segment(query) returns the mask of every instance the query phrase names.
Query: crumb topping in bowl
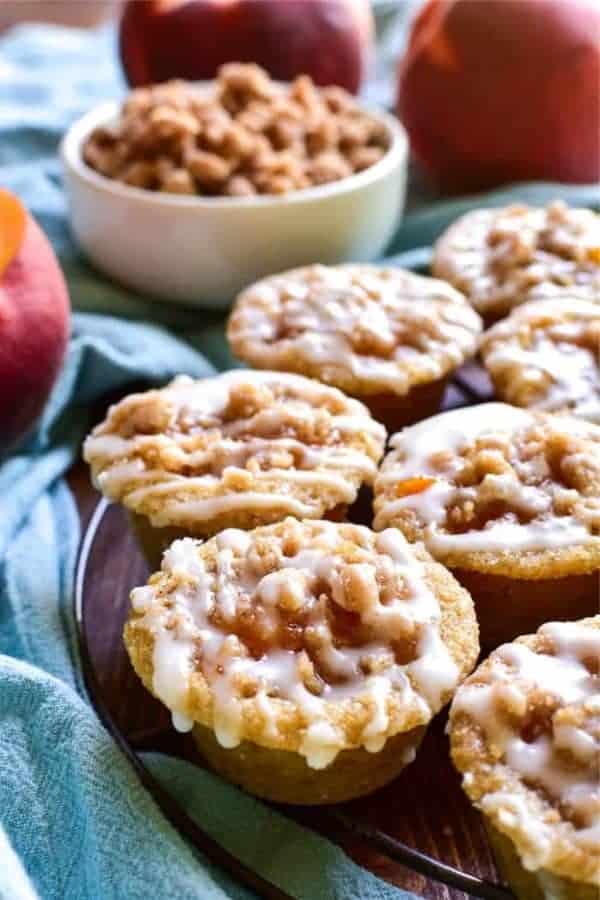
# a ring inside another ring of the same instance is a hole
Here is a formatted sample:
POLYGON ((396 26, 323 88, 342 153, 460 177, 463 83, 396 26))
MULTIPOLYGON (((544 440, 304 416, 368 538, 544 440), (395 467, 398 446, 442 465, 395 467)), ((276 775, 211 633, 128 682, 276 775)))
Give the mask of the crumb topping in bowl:
POLYGON ((212 89, 177 80, 135 90, 125 100, 117 123, 94 129, 83 148, 84 162, 104 176, 137 188, 187 195, 245 197, 261 194, 278 195, 339 180, 371 167, 384 156, 390 146, 390 134, 383 121, 365 111, 350 94, 338 87, 317 88, 309 76, 299 76, 289 86, 276 83, 256 64, 230 63, 222 66, 212 89))
POLYGON ((366 394, 389 392, 405 395, 415 386, 443 378, 475 352, 481 325, 479 318, 459 293, 446 283, 400 269, 351 264, 332 267, 317 265, 296 269, 263 279, 245 290, 238 298, 228 324, 228 338, 235 354, 254 365, 306 373, 353 393, 366 394))
POLYGON ((497 392, 502 399, 519 406, 555 412, 567 412, 600 425, 600 304, 566 298, 562 300, 532 302, 519 307, 506 319, 496 324, 482 338, 481 351, 484 364, 491 376, 497 392))
POLYGON ((501 209, 480 209, 465 214, 444 233, 437 243, 434 252, 433 271, 436 276, 446 279, 464 293, 481 314, 492 317, 504 316, 514 307, 528 300, 562 296, 600 301, 600 214, 584 208, 570 208, 559 201, 544 208, 534 208, 517 204, 501 209))
POLYGON ((537 570, 540 565, 547 577, 553 577, 553 568, 575 566, 574 571, 596 571, 600 566, 600 428, 572 417, 535 413, 496 402, 444 413, 398 433, 390 440, 391 451, 385 458, 375 483, 375 529, 397 526, 411 539, 422 539, 434 556, 447 564, 513 575, 529 572, 530 577, 543 577, 537 570))
POLYGON ((260 521, 275 521, 289 515, 316 519, 340 504, 353 503, 362 482, 372 483, 385 442, 385 429, 371 418, 364 406, 337 390, 300 376, 264 371, 233 370, 221 375, 197 381, 182 375, 165 388, 128 396, 110 409, 105 420, 95 428, 84 444, 84 457, 91 466, 95 484, 107 497, 148 518, 153 525, 196 528, 200 523, 213 524, 226 516, 252 513, 260 521))
POLYGON ((131 594, 132 610, 124 636, 134 665, 147 687, 173 711, 177 728, 191 728, 195 720, 212 728, 223 747, 237 746, 242 740, 301 753, 312 768, 326 768, 343 748, 362 747, 377 753, 391 735, 426 724, 450 697, 459 681, 473 667, 478 651, 476 623, 469 595, 421 548, 411 547, 396 529, 377 534, 362 526, 289 519, 251 532, 229 529, 203 544, 188 538, 176 541, 164 555, 162 570, 131 594))
POLYGON ((555 874, 600 886, 600 616, 574 623, 555 622, 544 625, 534 634, 498 648, 460 688, 452 704, 449 728, 454 762, 463 774, 465 791, 498 829, 512 838, 527 869, 547 869, 555 874))

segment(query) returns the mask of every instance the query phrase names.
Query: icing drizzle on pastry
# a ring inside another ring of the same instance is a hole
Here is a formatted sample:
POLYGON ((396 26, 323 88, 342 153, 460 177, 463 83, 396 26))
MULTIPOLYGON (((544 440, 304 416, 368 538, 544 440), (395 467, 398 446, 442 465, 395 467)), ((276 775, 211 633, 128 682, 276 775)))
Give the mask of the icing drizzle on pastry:
POLYGON ((164 389, 131 395, 110 409, 107 417, 84 442, 84 457, 91 465, 95 484, 105 495, 148 517, 154 526, 192 526, 240 511, 268 517, 275 508, 280 515, 316 518, 337 505, 352 503, 362 482, 372 483, 385 439, 385 429, 372 419, 363 405, 334 389, 298 375, 235 370, 199 382, 182 375, 164 389))
POLYGON ((580 300, 570 299, 558 301, 547 300, 525 304, 484 334, 481 348, 485 365, 494 380, 501 395, 510 402, 520 406, 554 412, 567 412, 600 425, 600 304, 580 300))
MULTIPOLYGON (((479 729, 498 764, 515 773, 522 783, 559 811, 560 819, 570 824, 573 839, 579 847, 597 854, 600 846, 600 630, 581 623, 555 622, 542 626, 537 635, 542 645, 536 648, 517 642, 499 647, 489 659, 459 690, 452 704, 451 725, 462 715, 466 715, 479 729)), ((527 801, 523 795, 507 787, 483 795, 477 804, 487 813, 494 813, 500 822, 513 829, 517 821, 529 840, 524 862, 531 868, 540 868, 547 862, 553 830, 558 820, 527 801)))
POLYGON ((593 486, 600 484, 600 427, 568 417, 536 414, 504 404, 490 403, 444 413, 401 431, 390 440, 391 451, 385 459, 375 483, 375 529, 416 523, 430 552, 439 557, 452 552, 542 550, 600 541, 600 493, 593 486))
POLYGON ((526 301, 559 297, 597 300, 600 289, 600 215, 590 209, 567 207, 563 202, 553 202, 543 209, 516 204, 500 209, 478 209, 461 216, 439 239, 434 252, 433 269, 435 275, 446 279, 466 294, 475 307, 482 313, 506 311, 526 301))
POLYGON ((372 753, 380 750, 389 736, 398 731, 398 708, 411 710, 415 726, 427 723, 455 689, 460 673, 440 635, 441 609, 425 578, 423 566, 399 531, 391 529, 376 535, 365 527, 319 522, 288 521, 251 532, 228 529, 204 545, 189 538, 175 541, 164 555, 162 570, 148 585, 134 590, 130 600, 139 625, 153 634, 153 692, 173 711, 175 727, 188 728, 192 723, 194 677, 208 684, 212 699, 212 727, 221 746, 233 747, 246 737, 247 720, 258 721, 266 744, 280 726, 281 707, 291 704, 301 715, 298 750, 313 769, 328 766, 348 742, 335 711, 344 703, 356 704, 362 726, 350 746, 363 746, 372 753))
POLYGON ((314 265, 267 278, 246 289, 239 297, 228 327, 228 336, 236 352, 256 365, 270 364, 275 368, 301 371, 308 364, 314 367, 320 380, 350 388, 353 380, 378 391, 406 394, 413 385, 441 378, 475 352, 481 321, 459 292, 446 283, 399 269, 360 265, 343 265, 332 267, 314 265))

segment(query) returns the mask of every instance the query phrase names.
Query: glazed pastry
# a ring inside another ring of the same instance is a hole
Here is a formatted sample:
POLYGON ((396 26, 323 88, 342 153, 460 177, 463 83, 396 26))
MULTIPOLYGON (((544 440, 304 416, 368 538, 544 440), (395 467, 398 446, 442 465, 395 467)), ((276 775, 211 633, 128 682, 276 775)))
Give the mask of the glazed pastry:
POLYGON ((91 466, 94 483, 109 499, 122 503, 130 513, 151 566, 158 567, 162 551, 174 538, 186 535, 207 537, 226 527, 249 528, 293 515, 302 518, 342 518, 348 505, 354 501, 362 483, 371 484, 384 448, 385 432, 362 405, 334 389, 307 378, 279 373, 236 370, 197 382, 182 375, 165 388, 131 395, 112 407, 84 444, 84 457, 91 466))
POLYGON ((459 293, 445 283, 396 268, 356 265, 327 266, 313 265, 266 278, 246 289, 238 298, 228 324, 227 335, 234 354, 256 367, 303 373, 341 389, 366 403, 374 417, 393 430, 426 417, 439 410, 448 378, 476 349, 482 322, 459 293))
POLYGON ((457 685, 473 669, 478 653, 477 625, 470 597, 444 568, 435 562, 421 546, 410 546, 395 528, 379 534, 354 524, 290 519, 248 532, 229 528, 204 544, 189 538, 176 541, 164 554, 161 571, 131 593, 131 612, 123 635, 133 666, 147 688, 172 711, 175 728, 192 731, 201 752, 215 770, 254 793, 275 801, 312 804, 338 801, 371 792, 393 778, 414 756, 428 722, 451 697, 457 685))
POLYGON ((435 558, 449 567, 473 596, 480 625, 482 646, 489 648, 538 627, 542 622, 557 618, 575 619, 598 611, 600 579, 600 427, 571 417, 530 412, 496 402, 445 413, 400 432, 390 440, 391 451, 385 458, 375 484, 375 529, 399 527, 409 540, 422 540, 435 558))
POLYGON ((459 689, 452 704, 449 725, 453 761, 463 776, 464 790, 484 816, 501 870, 520 900, 597 900, 600 895, 600 615, 575 623, 555 622, 544 625, 538 632, 498 648, 459 689))
POLYGON ((432 266, 433 274, 448 281, 466 295, 488 324, 506 315, 516 306, 528 300, 564 297, 600 301, 600 215, 588 209, 569 208, 559 201, 543 208, 514 205, 501 209, 477 209, 462 216, 442 235, 435 246, 432 266))
POLYGON ((562 299, 531 302, 517 308, 509 317, 498 323, 483 335, 480 348, 483 362, 492 380, 498 397, 514 405, 554 412, 563 411, 600 424, 600 303, 596 304, 583 300, 562 299))

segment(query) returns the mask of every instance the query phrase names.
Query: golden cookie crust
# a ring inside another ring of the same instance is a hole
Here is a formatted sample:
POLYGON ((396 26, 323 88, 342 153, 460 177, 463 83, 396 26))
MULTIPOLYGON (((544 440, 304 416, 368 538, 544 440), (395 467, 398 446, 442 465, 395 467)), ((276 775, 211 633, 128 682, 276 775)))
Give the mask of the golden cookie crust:
POLYGON ((363 405, 334 389, 300 376, 271 372, 236 370, 197 382, 182 375, 164 388, 131 395, 110 408, 105 420, 95 428, 84 444, 84 457, 91 466, 95 486, 106 495, 147 519, 157 528, 177 527, 202 536, 239 523, 242 527, 281 519, 288 515, 318 519, 341 504, 353 503, 361 483, 371 483, 383 451, 386 430, 372 419, 363 405))
POLYGON ((258 367, 306 374, 360 397, 382 394, 405 396, 414 388, 444 379, 475 352, 482 322, 460 293, 444 282, 400 269, 358 264, 331 266, 315 265, 296 269, 266 278, 247 288, 239 295, 228 323, 227 336, 233 352, 244 361, 258 367))
POLYGON ((589 209, 568 207, 561 202, 554 202, 543 209, 517 204, 499 209, 478 209, 463 215, 444 232, 435 245, 432 266, 433 275, 448 281, 464 294, 487 322, 505 316, 515 307, 529 300, 562 297, 600 301, 600 215, 589 209))
POLYGON ((494 651, 460 687, 452 704, 449 722, 452 760, 463 777, 463 788, 494 830, 510 841, 527 871, 549 873, 548 884, 557 876, 582 889, 584 885, 600 887, 600 851, 593 829, 600 821, 600 693, 599 672, 600 650, 600 614, 574 623, 551 623, 494 651))
POLYGON ((401 732, 389 738, 381 750, 373 754, 363 747, 341 750, 333 762, 323 770, 315 770, 308 765, 304 757, 297 753, 269 748, 244 740, 235 748, 225 749, 220 745, 211 729, 196 723, 193 728, 193 737, 200 752, 213 770, 231 782, 258 796, 274 802, 301 805, 312 805, 343 802, 372 793, 395 778, 414 759, 426 730, 425 726, 401 732))
POLYGON ((376 754, 391 736, 423 727, 450 698, 459 682, 473 669, 479 650, 477 624, 470 595, 421 546, 410 546, 395 529, 379 535, 353 524, 289 519, 248 532, 230 529, 204 543, 188 539, 175 542, 163 557, 162 570, 151 577, 147 586, 132 591, 132 606, 123 636, 133 665, 147 689, 179 716, 212 729, 222 747, 234 747, 246 741, 277 750, 299 752, 313 768, 326 768, 342 750, 363 747, 376 754))
POLYGON ((451 568, 525 579, 550 579, 596 572, 600 569, 600 427, 568 416, 559 416, 522 410, 500 403, 490 403, 441 414, 393 436, 375 484, 375 529, 399 527, 409 540, 422 540, 434 557, 451 568))
POLYGON ((518 307, 505 319, 495 325, 483 335, 480 345, 482 360, 493 382, 496 394, 502 400, 517 406, 552 412, 566 412, 600 425, 600 305, 588 301, 564 298, 560 300, 533 301, 518 307))

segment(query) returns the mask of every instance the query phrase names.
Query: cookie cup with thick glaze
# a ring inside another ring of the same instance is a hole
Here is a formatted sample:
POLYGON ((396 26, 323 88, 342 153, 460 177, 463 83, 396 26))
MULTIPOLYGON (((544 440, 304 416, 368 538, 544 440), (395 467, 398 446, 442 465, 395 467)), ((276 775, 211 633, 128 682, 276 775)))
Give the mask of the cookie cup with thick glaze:
POLYGON ((246 288, 238 297, 226 331, 233 353, 253 366, 306 374, 340 389, 363 402, 390 432, 434 414, 441 406, 448 379, 463 362, 475 353, 481 328, 481 320, 461 294, 446 283, 397 268, 353 264, 334 267, 315 265, 274 275, 246 288))
POLYGON ((585 208, 570 208, 559 201, 544 208, 516 204, 500 209, 477 209, 463 215, 444 232, 435 245, 432 264, 433 275, 448 281, 465 295, 489 325, 508 314, 517 306, 531 300, 561 298, 578 298, 598 302, 600 298, 600 214, 585 208))
POLYGON ((248 532, 230 528, 203 544, 188 538, 174 543, 164 554, 161 571, 131 594, 131 610, 124 637, 132 663, 147 689, 171 710, 176 728, 191 730, 202 753, 215 770, 254 794, 280 802, 314 804, 340 801, 371 792, 392 779, 413 759, 427 724, 448 700, 475 663, 479 650, 477 625, 470 596, 421 546, 410 546, 396 528, 379 534, 349 523, 288 520, 248 532))
POLYGON ((492 380, 498 398, 516 406, 552 412, 565 412, 600 425, 600 303, 570 298, 536 301, 518 306, 507 318, 499 322, 484 334, 480 343, 482 361, 492 380))
POLYGON ((299 518, 343 518, 346 508, 355 501, 361 484, 371 485, 384 448, 385 432, 361 404, 338 391, 305 377, 280 373, 237 370, 197 381, 181 376, 162 389, 130 395, 110 409, 105 420, 95 428, 84 444, 84 457, 91 466, 94 483, 103 494, 126 507, 151 567, 158 568, 163 550, 177 537, 190 536, 206 538, 227 527, 248 529, 293 515, 299 518))
POLYGON ((596 900, 600 894, 600 621, 599 615, 576 623, 556 622, 544 625, 539 631, 497 649, 458 690, 451 708, 449 728, 453 761, 463 776, 463 788, 483 815, 500 869, 520 900, 596 900))
POLYGON ((556 618, 575 619, 597 612, 600 593, 600 427, 574 418, 526 411, 497 402, 444 413, 395 435, 375 483, 375 530, 392 526, 400 528, 409 540, 422 540, 432 555, 450 569, 473 596, 480 625, 482 647, 489 649, 556 618))

